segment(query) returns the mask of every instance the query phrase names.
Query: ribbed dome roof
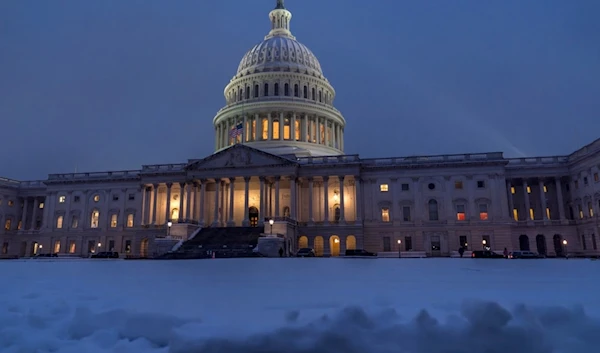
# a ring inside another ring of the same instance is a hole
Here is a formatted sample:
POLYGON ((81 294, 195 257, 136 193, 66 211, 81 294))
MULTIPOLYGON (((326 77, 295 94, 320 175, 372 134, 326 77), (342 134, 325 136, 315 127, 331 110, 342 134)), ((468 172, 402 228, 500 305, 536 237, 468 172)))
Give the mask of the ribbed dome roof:
POLYGON ((319 62, 315 56, 306 46, 294 39, 288 36, 274 36, 263 41, 255 46, 245 54, 238 67, 237 75, 244 75, 249 73, 275 71, 288 71, 312 74, 321 77, 322 73, 321 67, 319 62))

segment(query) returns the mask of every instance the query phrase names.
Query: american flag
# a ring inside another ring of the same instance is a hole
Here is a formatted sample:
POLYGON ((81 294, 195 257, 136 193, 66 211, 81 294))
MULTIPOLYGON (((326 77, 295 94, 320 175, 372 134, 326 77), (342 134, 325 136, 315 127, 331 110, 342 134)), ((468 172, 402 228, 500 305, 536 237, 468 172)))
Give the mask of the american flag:
POLYGON ((236 138, 237 136, 241 136, 243 132, 243 123, 240 123, 230 130, 229 134, 230 138, 236 138))

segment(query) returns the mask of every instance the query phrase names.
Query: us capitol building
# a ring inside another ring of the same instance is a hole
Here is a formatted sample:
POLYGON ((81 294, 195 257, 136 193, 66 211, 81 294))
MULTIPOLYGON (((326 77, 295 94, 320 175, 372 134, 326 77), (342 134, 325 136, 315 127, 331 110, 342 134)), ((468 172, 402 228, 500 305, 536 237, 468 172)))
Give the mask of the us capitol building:
POLYGON ((551 157, 505 158, 501 152, 366 159, 344 153, 345 117, 334 106, 336 93, 313 53, 293 36, 290 27, 292 15, 280 0, 269 14, 271 31, 242 58, 236 73, 224 90, 226 104, 214 117, 215 153, 205 158, 164 165, 144 165, 139 170, 54 174, 41 181, 22 181, 0 178, 0 256, 30 256, 44 252, 85 256, 100 251, 116 251, 123 255, 144 256, 155 253, 161 242, 174 239, 184 241, 206 227, 259 227, 265 233, 275 233, 285 238, 289 253, 304 247, 313 247, 318 255, 336 256, 348 249, 364 249, 375 252, 421 252, 429 256, 449 256, 463 245, 469 250, 530 250, 551 256, 563 256, 565 252, 591 255, 597 252, 600 229, 600 139, 568 155, 551 157))

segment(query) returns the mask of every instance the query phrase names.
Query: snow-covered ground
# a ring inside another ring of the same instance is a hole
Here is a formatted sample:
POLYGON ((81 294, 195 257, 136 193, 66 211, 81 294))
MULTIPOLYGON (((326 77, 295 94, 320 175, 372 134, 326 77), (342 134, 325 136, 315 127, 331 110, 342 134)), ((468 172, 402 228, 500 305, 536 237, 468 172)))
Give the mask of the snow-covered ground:
POLYGON ((597 351, 600 324, 600 261, 576 260, 379 259, 258 259, 177 261, 57 260, 0 261, 0 353, 55 352, 86 353, 101 352, 146 353, 163 352, 250 353, 319 352, 368 353, 395 352, 436 353, 449 352, 572 353, 597 351))

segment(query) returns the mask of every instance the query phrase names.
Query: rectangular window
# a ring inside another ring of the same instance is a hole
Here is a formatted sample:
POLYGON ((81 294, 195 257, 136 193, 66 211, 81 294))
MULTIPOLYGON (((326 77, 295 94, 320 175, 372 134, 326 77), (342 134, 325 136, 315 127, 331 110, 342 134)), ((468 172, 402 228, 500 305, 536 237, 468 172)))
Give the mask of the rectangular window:
POLYGON ((481 180, 477 181, 477 188, 485 188, 485 181, 481 180))
POLYGON ((595 172, 597 173, 594 173, 594 180, 595 182, 599 182, 600 181, 600 177, 599 173, 595 172))
POLYGON ((516 192, 515 187, 513 186, 510 187, 511 193, 511 194, 515 194, 516 192))
POLYGON ((383 251, 386 252, 390 252, 391 250, 391 238, 389 237, 383 237, 383 251))
POLYGON ((518 221, 519 219, 518 210, 519 209, 515 208, 513 210, 513 217, 515 221, 518 221))
POLYGON ((410 206, 403 206, 403 220, 406 222, 410 222, 411 220, 411 210, 410 206))
POLYGON ((578 205, 578 208, 579 218, 582 219, 584 218, 583 209, 582 211, 582 206, 580 205, 578 205))
POLYGON ((63 227, 63 216, 61 215, 57 217, 56 224, 56 228, 58 229, 62 229, 63 227))
POLYGON ((582 244, 582 248, 583 250, 587 250, 586 238, 584 234, 581 235, 582 244))
POLYGON ((531 187, 529 186, 528 185, 526 189, 528 194, 532 193, 531 192, 531 187))
POLYGON ((135 194, 132 193, 128 195, 128 200, 131 201, 135 200, 135 194))
POLYGON ((60 253, 61 247, 61 245, 60 240, 55 240, 54 245, 53 253, 58 254, 56 253, 60 253))
POLYGON ((463 235, 459 236, 459 246, 462 247, 466 250, 468 249, 467 237, 468 236, 463 235))
POLYGON ((401 190, 404 191, 409 191, 409 184, 405 183, 404 182, 401 186, 401 190))
POLYGON ((585 177, 583 178, 584 184, 584 185, 588 185, 588 179, 589 178, 585 177))
POLYGON ((381 209, 381 212, 382 222, 390 222, 390 213, 389 208, 385 207, 381 209))
POLYGON ((44 202, 40 202, 38 207, 40 208, 38 209, 43 209, 44 207, 44 202))
POLYGON ((131 253, 131 240, 126 240, 125 243, 125 251, 127 254, 131 253))
POLYGON ((74 240, 70 240, 72 241, 69 241, 69 252, 70 254, 74 254, 76 251, 76 242, 74 240))
POLYGON ((547 219, 551 219, 551 215, 550 208, 546 208, 546 213, 547 219))
POLYGON ((410 236, 406 236, 405 239, 404 243, 405 245, 405 251, 411 251, 413 248, 412 241, 412 237, 410 236))
POLYGON ((71 224, 71 228, 76 229, 78 226, 78 216, 73 216, 72 219, 71 224))
POLYGON ((12 220, 11 219, 7 219, 5 222, 4 227, 5 230, 10 231, 11 229, 11 224, 12 220))
POLYGON ((59 203, 65 203, 66 201, 66 196, 62 195, 60 196, 59 197, 59 203))
POLYGON ((461 181, 455 181, 455 189, 460 190, 464 189, 463 188, 463 182, 461 181))
POLYGON ((466 205, 456 205, 456 209, 457 215, 456 213, 457 221, 463 221, 466 219, 465 206, 466 205))
POLYGON ((592 204, 592 202, 588 202, 588 206, 589 212, 590 217, 594 217, 594 212, 592 204))
POLYGON ((535 215, 534 208, 530 208, 529 211, 529 215, 531 220, 535 220, 535 215))
POLYGON ((119 199, 119 195, 115 194, 112 195, 112 200, 114 201, 118 201, 119 199))
POLYGON ((132 214, 128 214, 127 217, 127 226, 128 228, 132 228, 134 225, 134 215, 132 214))
POLYGON ((578 180, 575 180, 574 183, 575 189, 578 189, 579 188, 579 184, 578 180))
POLYGON ((117 214, 112 214, 111 216, 111 220, 110 224, 111 228, 116 228, 117 226, 117 214))
POLYGON ((13 200, 9 200, 7 204, 8 204, 9 207, 13 207, 14 205, 14 201, 13 200))
POLYGON ((388 184, 381 184, 380 187, 380 191, 383 192, 387 192, 389 191, 389 187, 388 184))
POLYGON ((80 196, 74 196, 73 201, 76 202, 80 202, 80 196))
POLYGON ((543 185, 543 192, 546 193, 548 192, 548 189, 546 185, 543 185))
POLYGON ((8 246, 9 246, 8 242, 4 242, 2 246, 2 254, 5 255, 8 253, 8 246))
POLYGON ((114 251, 115 246, 115 242, 114 240, 110 240, 108 244, 108 251, 114 251))
POLYGON ((479 204, 479 214, 480 220, 488 220, 488 205, 486 204, 479 204))
POLYGON ((597 250, 597 245, 596 236, 593 232, 591 235, 592 241, 593 250, 597 250))

